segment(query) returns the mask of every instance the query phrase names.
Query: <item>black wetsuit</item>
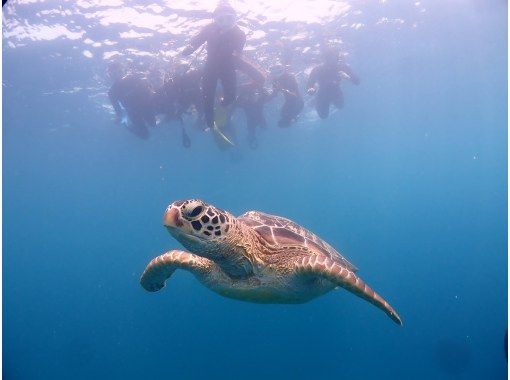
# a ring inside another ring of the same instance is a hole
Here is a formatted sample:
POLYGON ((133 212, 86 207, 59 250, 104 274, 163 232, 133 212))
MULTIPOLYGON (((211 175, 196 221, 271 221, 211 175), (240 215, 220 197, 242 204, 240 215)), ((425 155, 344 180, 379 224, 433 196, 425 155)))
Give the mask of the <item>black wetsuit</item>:
POLYGON ((153 99, 154 93, 149 83, 145 80, 134 75, 126 75, 114 83, 108 92, 109 98, 119 120, 122 116, 122 107, 125 109, 132 125, 128 125, 128 129, 137 136, 144 139, 149 137, 148 125, 152 127, 156 125, 155 113, 153 103, 153 99))
POLYGON ((203 102, 200 84, 201 78, 201 73, 197 70, 191 70, 183 74, 174 76, 165 81, 164 85, 156 92, 155 99, 156 112, 161 113, 166 115, 168 119, 181 119, 183 113, 187 112, 190 107, 194 106, 200 118, 203 113, 203 102))
POLYGON ((255 139, 255 132, 257 127, 265 128, 267 125, 263 110, 265 104, 269 99, 269 94, 262 88, 253 84, 247 84, 239 88, 239 94, 235 103, 237 107, 242 108, 245 114, 249 140, 252 141, 255 139))
POLYGON ((172 119, 176 118, 177 108, 176 104, 177 102, 177 93, 178 95, 177 87, 171 78, 170 80, 165 80, 164 84, 156 91, 154 98, 154 102, 155 110, 156 114, 164 114, 168 119, 172 119))
POLYGON ((173 80, 177 96, 177 117, 181 117, 183 113, 187 112, 191 106, 194 106, 198 114, 199 119, 203 114, 203 101, 201 87, 202 72, 198 70, 191 70, 180 76, 176 76, 173 80))
POLYGON ((286 127, 290 125, 293 120, 295 120, 304 107, 304 102, 300 94, 297 81, 294 75, 290 73, 285 73, 273 81, 273 96, 277 95, 280 91, 283 93, 285 101, 282 107, 278 124, 281 127, 286 127))
POLYGON ((307 89, 313 88, 317 82, 319 86, 316 99, 316 109, 319 116, 324 119, 328 117, 329 115, 330 104, 333 104, 339 109, 343 107, 344 100, 340 85, 342 79, 341 72, 343 71, 350 75, 353 82, 357 84, 358 80, 357 77, 351 72, 348 66, 339 63, 337 64, 321 64, 317 66, 311 71, 307 85, 307 89))
POLYGON ((255 67, 241 58, 241 54, 246 41, 246 34, 237 26, 225 31, 223 31, 216 23, 211 23, 203 28, 197 36, 193 37, 190 43, 191 49, 186 50, 184 54, 189 54, 207 41, 207 56, 202 79, 203 105, 205 118, 209 127, 212 127, 214 122, 214 105, 216 88, 218 80, 220 80, 223 88, 223 105, 226 106, 230 104, 235 100, 236 88, 236 68, 244 72, 253 79, 263 83, 264 77, 255 67))

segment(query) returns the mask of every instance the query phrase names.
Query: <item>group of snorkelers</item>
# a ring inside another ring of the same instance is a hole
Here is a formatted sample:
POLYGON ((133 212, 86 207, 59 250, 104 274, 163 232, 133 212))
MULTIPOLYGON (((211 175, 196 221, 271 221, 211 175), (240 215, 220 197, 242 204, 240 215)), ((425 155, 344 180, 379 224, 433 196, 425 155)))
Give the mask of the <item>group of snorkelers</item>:
MULTIPOLYGON (((246 40, 246 36, 236 23, 236 11, 227 3, 220 3, 213 13, 213 22, 207 25, 194 37, 180 54, 185 58, 196 51, 206 43, 206 58, 203 67, 198 69, 183 61, 175 65, 156 91, 147 79, 133 73, 126 73, 124 67, 118 63, 109 64, 108 73, 113 82, 108 94, 116 115, 116 122, 124 122, 129 131, 141 138, 148 138, 150 128, 156 127, 156 115, 163 115, 166 120, 176 120, 182 124, 182 142, 185 147, 189 147, 191 143, 184 127, 183 115, 194 111, 199 125, 203 125, 202 129, 212 131, 218 146, 223 149, 235 145, 235 131, 231 124, 231 117, 236 107, 245 113, 249 143, 252 148, 257 148, 256 128, 265 128, 267 123, 264 114, 264 105, 281 93, 285 99, 280 111, 278 126, 287 128, 296 120, 304 107, 304 101, 295 76, 289 69, 287 65, 277 64, 270 69, 268 79, 264 71, 243 57, 242 53, 246 40), (237 79, 238 70, 250 80, 238 86, 237 79), (267 90, 264 86, 267 78, 272 88, 267 90), (219 81, 221 85, 221 94, 216 90, 219 81)), ((340 109, 343 105, 343 96, 339 85, 344 78, 358 85, 359 80, 349 67, 340 60, 339 54, 334 48, 326 47, 321 53, 322 62, 312 69, 306 86, 308 94, 316 96, 316 110, 320 118, 328 118, 331 104, 340 109)))

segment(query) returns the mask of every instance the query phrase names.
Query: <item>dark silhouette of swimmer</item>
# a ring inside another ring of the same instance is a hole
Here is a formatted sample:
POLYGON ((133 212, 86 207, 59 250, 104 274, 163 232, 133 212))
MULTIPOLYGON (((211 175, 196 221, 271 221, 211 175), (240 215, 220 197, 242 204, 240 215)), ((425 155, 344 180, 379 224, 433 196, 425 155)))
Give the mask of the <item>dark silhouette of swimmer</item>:
POLYGON ((154 106, 156 114, 160 114, 164 115, 165 120, 171 120, 176 119, 177 111, 177 101, 178 93, 177 88, 173 80, 173 76, 166 77, 162 86, 157 89, 154 98, 154 106))
POLYGON ((228 106, 234 102, 236 94, 236 69, 242 71, 255 80, 263 83, 264 77, 262 73, 241 57, 246 40, 246 35, 236 24, 236 12, 228 3, 221 3, 213 13, 214 21, 203 28, 196 36, 192 38, 188 46, 183 50, 182 55, 186 56, 194 52, 202 45, 207 42, 207 56, 202 78, 203 108, 206 123, 209 128, 214 128, 214 106, 217 83, 221 81, 223 91, 222 106, 228 106))
POLYGON ((302 110, 304 106, 304 102, 299 91, 298 83, 294 74, 288 72, 285 66, 281 65, 276 65, 271 69, 270 76, 272 80, 273 89, 271 97, 277 96, 280 92, 283 94, 285 100, 280 113, 280 118, 278 122, 278 126, 283 127, 289 127, 293 121, 295 121, 302 110))
POLYGON ((308 94, 312 95, 316 94, 316 110, 320 118, 324 119, 328 117, 331 103, 339 109, 343 107, 344 100, 340 85, 342 78, 348 78, 353 84, 358 85, 360 80, 347 65, 340 60, 338 52, 333 49, 329 48, 322 51, 322 63, 315 67, 310 74, 307 85, 307 90, 308 94), (315 87, 318 83, 318 89, 315 87))
POLYGON ((176 95, 176 114, 177 118, 182 119, 182 115, 189 112, 192 107, 197 112, 197 119, 200 120, 203 118, 203 101, 201 87, 202 72, 200 70, 181 68, 179 72, 174 77, 172 80, 175 87, 176 95))
POLYGON ((191 146, 191 141, 184 128, 183 114, 190 113, 193 109, 196 111, 198 124, 202 123, 203 115, 203 102, 200 84, 201 78, 201 71, 190 69, 188 64, 182 63, 178 63, 174 68, 172 73, 166 77, 164 83, 156 92, 154 104, 155 103, 156 114, 163 114, 166 121, 175 120, 180 122, 182 129, 182 145, 187 148, 191 146))
POLYGON ((115 123, 121 123, 124 109, 129 120, 126 125, 127 129, 138 137, 144 139, 149 137, 148 127, 156 127, 156 121, 153 100, 154 93, 148 81, 134 74, 125 74, 122 65, 113 63, 109 66, 108 71, 109 75, 113 82, 108 94, 111 103, 114 109, 116 116, 115 123))
POLYGON ((203 101, 201 87, 201 79, 202 75, 201 71, 188 68, 190 67, 182 64, 176 69, 176 74, 173 79, 174 90, 176 94, 176 98, 175 117, 180 121, 182 128, 182 143, 185 148, 189 148, 191 145, 191 141, 184 128, 183 114, 189 113, 192 108, 196 111, 197 125, 203 124, 203 101))
POLYGON ((246 118, 246 123, 248 131, 248 140, 251 148, 255 149, 259 146, 256 137, 256 127, 267 128, 267 123, 264 114, 264 105, 270 98, 270 94, 262 87, 255 82, 252 81, 239 87, 238 94, 235 105, 243 110, 246 118))

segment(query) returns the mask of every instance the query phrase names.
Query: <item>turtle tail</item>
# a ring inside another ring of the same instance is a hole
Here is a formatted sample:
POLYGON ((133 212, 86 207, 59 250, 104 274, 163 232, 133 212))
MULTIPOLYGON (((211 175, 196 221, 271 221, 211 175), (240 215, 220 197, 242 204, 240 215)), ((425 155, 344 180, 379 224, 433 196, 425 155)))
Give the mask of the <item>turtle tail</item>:
POLYGON ((389 303, 373 290, 359 277, 355 273, 339 264, 328 258, 314 257, 305 257, 301 265, 310 273, 318 274, 374 305, 386 313, 393 321, 399 325, 403 325, 401 318, 395 310, 389 303))

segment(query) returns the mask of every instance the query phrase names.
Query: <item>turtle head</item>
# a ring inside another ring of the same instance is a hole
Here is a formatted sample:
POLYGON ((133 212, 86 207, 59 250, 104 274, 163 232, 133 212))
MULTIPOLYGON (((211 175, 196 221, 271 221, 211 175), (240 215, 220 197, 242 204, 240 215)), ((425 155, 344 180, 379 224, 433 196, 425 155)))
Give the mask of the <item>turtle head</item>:
POLYGON ((228 234, 235 219, 233 215, 197 199, 189 199, 191 200, 177 201, 169 205, 166 210, 163 219, 163 223, 172 236, 177 240, 185 247, 194 253, 208 257, 214 258, 216 252, 220 252, 223 244, 228 244, 228 234))

